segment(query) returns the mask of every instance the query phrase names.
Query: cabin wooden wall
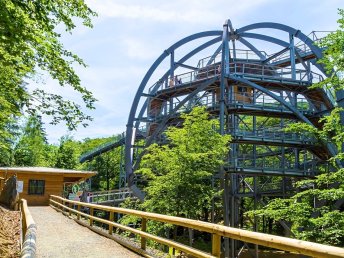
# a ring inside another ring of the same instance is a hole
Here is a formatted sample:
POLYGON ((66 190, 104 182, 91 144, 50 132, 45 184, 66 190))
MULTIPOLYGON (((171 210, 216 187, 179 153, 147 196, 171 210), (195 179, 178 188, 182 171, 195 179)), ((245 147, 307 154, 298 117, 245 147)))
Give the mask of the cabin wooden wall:
POLYGON ((62 196, 63 190, 63 174, 58 175, 46 174, 39 173, 7 172, 7 174, 0 170, 0 177, 4 177, 8 178, 13 175, 16 175, 18 181, 23 181, 23 192, 19 194, 19 198, 23 198, 27 200, 29 206, 42 206, 49 205, 49 195, 55 195, 62 196), (28 193, 29 179, 38 180, 45 180, 45 188, 44 195, 29 195, 28 193))

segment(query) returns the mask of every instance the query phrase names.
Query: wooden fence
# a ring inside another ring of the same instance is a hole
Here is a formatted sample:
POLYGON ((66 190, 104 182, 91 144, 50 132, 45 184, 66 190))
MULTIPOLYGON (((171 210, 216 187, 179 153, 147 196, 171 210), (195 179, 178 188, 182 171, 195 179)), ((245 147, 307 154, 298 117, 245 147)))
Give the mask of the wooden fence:
POLYGON ((22 241, 21 254, 21 258, 31 258, 35 257, 36 253, 36 241, 37 227, 31 215, 27 205, 27 201, 25 199, 21 199, 20 202, 21 218, 22 226, 21 224, 22 232, 22 241))
MULTIPOLYGON (((63 212, 67 211, 69 215, 76 214, 76 220, 80 221, 81 216, 88 219, 89 227, 92 228, 95 221, 108 225, 108 234, 112 236, 114 228, 130 232, 141 237, 141 248, 134 250, 145 255, 146 245, 146 240, 149 239, 161 244, 171 247, 197 257, 220 257, 221 251, 221 239, 224 237, 272 248, 315 257, 322 257, 326 258, 339 257, 344 257, 344 248, 335 247, 304 241, 283 237, 244 230, 205 222, 182 218, 128 209, 98 205, 68 200, 61 197, 52 195, 50 198, 50 205, 56 209, 63 212), (194 248, 165 238, 159 237, 146 232, 148 219, 149 220, 176 225, 204 232, 209 232, 212 236, 212 250, 211 254, 199 250, 194 248), (141 219, 141 230, 133 228, 115 222, 115 214, 125 214, 135 216, 141 219), (95 216, 95 210, 110 212, 109 220, 103 219, 95 216), (84 208, 88 208, 88 213, 83 212, 84 208)), ((100 231, 94 230, 100 233, 100 231)))

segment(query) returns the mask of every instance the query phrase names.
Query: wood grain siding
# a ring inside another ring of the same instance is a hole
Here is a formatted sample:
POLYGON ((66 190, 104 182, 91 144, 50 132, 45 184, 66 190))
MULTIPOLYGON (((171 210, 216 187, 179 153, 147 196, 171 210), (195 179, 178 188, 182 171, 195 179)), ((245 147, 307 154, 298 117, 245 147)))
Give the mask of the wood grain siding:
POLYGON ((20 171, 20 169, 8 169, 0 168, 0 177, 8 178, 13 175, 17 176, 18 181, 23 181, 23 192, 19 194, 19 199, 26 199, 29 206, 42 206, 49 205, 49 199, 50 195, 62 196, 63 192, 63 182, 73 182, 77 183, 85 178, 88 178, 97 173, 91 173, 74 172, 68 171, 68 173, 64 173, 63 170, 49 171, 34 171, 34 167, 32 171, 20 171), (29 180, 44 180, 45 184, 44 195, 28 194, 29 184, 29 180))
POLYGON ((19 194, 19 199, 27 199, 28 205, 32 206, 47 205, 49 204, 49 196, 52 195, 62 196, 63 188, 63 174, 57 175, 43 174, 35 173, 29 174, 27 173, 15 172, 9 171, 11 172, 7 172, 7 178, 13 175, 17 175, 18 181, 23 181, 23 192, 19 194), (44 195, 28 195, 29 179, 38 180, 45 180, 45 186, 44 195))

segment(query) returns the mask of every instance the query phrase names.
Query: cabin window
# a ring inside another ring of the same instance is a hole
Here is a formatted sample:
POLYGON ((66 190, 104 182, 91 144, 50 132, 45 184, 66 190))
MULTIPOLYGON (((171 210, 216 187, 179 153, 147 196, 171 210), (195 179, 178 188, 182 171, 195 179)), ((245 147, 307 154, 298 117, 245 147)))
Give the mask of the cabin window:
POLYGON ((45 180, 31 180, 30 178, 29 183, 28 194, 31 195, 44 195, 45 187, 45 180))

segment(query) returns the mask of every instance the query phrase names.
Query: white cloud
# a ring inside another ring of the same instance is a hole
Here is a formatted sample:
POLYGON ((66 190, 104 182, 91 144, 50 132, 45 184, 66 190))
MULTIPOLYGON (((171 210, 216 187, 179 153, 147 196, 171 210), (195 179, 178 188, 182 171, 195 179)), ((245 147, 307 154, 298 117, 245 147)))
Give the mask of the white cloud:
POLYGON ((229 9, 232 12, 224 15, 235 15, 251 10, 260 5, 262 5, 272 0, 241 0, 240 4, 235 0, 208 1, 204 0, 196 1, 197 0, 188 1, 178 0, 169 2, 155 1, 136 1, 136 4, 127 4, 129 2, 119 3, 119 1, 107 0, 88 0, 87 2, 91 8, 97 12, 101 18, 122 18, 148 20, 160 22, 174 22, 201 23, 203 24, 226 19, 227 17, 224 18, 222 12, 229 9))

